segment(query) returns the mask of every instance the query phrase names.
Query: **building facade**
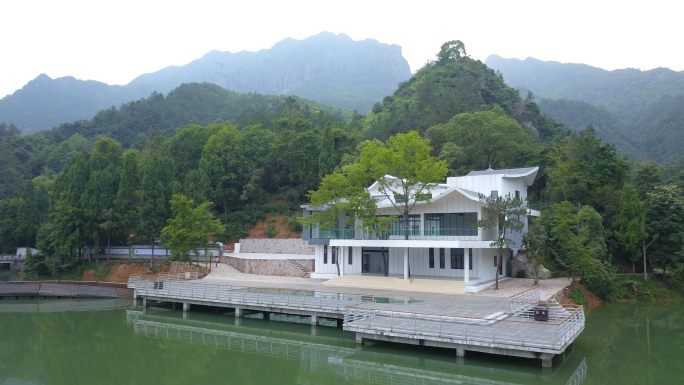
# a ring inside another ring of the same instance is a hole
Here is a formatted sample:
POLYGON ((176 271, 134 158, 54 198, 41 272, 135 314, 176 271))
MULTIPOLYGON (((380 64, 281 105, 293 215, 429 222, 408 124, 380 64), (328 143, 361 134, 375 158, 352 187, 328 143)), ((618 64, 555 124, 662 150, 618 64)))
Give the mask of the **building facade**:
MULTIPOLYGON (((466 291, 476 291, 476 287, 495 280, 497 272, 501 277, 509 275, 512 257, 522 248, 522 234, 527 231, 527 216, 538 216, 540 212, 527 208, 528 215, 520 218, 524 224, 522 231, 511 233, 515 244, 504 257, 502 266, 497 266, 499 252, 491 243, 497 238, 498 230, 477 228, 476 223, 486 215, 481 196, 512 196, 521 198, 523 202, 527 202, 527 190, 536 178, 538 167, 474 171, 465 176, 447 178, 446 183, 434 185, 427 194, 426 201, 417 202, 409 214, 409 240, 405 239, 405 223, 393 203, 397 203, 398 198, 385 193, 381 184, 376 182, 366 190, 377 200, 377 215, 396 217, 389 232, 380 237, 372 236, 361 226, 349 226, 340 230, 321 229, 314 226, 303 230, 303 238, 315 247, 315 270, 312 274, 312 278, 332 278, 338 275, 351 274, 366 274, 385 275, 383 253, 389 257, 388 274, 394 276, 449 279, 463 280, 467 284, 466 291)), ((312 210, 304 204, 304 216, 311 215, 312 210)))

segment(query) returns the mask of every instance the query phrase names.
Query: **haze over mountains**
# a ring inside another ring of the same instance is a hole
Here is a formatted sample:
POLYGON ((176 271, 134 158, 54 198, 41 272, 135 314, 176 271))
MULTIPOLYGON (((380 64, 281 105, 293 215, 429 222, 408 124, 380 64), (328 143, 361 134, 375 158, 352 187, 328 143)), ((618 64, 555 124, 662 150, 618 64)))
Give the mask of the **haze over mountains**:
POLYGON ((98 111, 149 96, 152 92, 167 93, 183 83, 198 82, 209 82, 237 92, 282 95, 294 95, 324 104, 365 113, 369 111, 374 103, 394 92, 398 84, 411 76, 410 68, 397 45, 382 44, 374 40, 355 41, 346 35, 324 32, 303 40, 285 39, 269 49, 252 52, 245 51, 236 53, 213 51, 194 61, 183 66, 171 66, 150 74, 141 75, 125 86, 113 86, 95 81, 84 81, 69 77, 54 79, 41 75, 16 92, 0 100, 0 122, 13 123, 25 134, 49 129, 61 123, 93 118, 98 111))
POLYGON ((533 93, 536 101, 543 112, 574 130, 581 130, 592 124, 601 138, 613 144, 632 159, 654 160, 665 163, 671 163, 680 159, 684 153, 684 73, 662 68, 645 71, 634 69, 624 69, 608 71, 583 64, 567 64, 530 58, 524 60, 503 58, 492 54, 485 60, 488 66, 502 73, 507 84, 520 90, 524 97, 529 90, 533 93))
MULTIPOLYGON (((398 89, 399 84, 411 78, 411 72, 399 46, 379 43, 375 40, 354 41, 346 35, 325 32, 302 40, 286 38, 269 49, 252 52, 243 51, 236 53, 213 51, 183 66, 171 66, 153 73, 141 75, 124 86, 114 86, 95 81, 84 81, 69 77, 54 79, 42 74, 14 93, 0 100, 0 122, 16 125, 25 134, 47 130, 64 123, 91 119, 100 111, 121 108, 122 104, 148 97, 155 92, 166 94, 184 83, 212 83, 235 92, 271 95, 293 95, 332 107, 368 113, 376 102, 383 102, 398 89)), ((662 68, 645 71, 630 69, 608 71, 583 64, 569 64, 542 61, 532 58, 521 60, 490 55, 485 62, 487 66, 503 74, 506 84, 517 89, 524 98, 530 90, 541 111, 575 131, 594 125, 600 138, 612 144, 632 159, 655 160, 662 163, 671 163, 680 159, 684 153, 684 73, 662 68)), ((433 99, 434 116, 446 111, 439 107, 441 98, 433 99)))

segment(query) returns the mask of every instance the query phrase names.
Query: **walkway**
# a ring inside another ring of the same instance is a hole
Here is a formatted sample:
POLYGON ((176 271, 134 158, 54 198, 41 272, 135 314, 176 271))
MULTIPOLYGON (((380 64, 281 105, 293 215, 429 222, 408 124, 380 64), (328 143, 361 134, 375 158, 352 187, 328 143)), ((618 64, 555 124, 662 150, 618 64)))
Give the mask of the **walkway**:
POLYGON ((536 307, 540 299, 546 299, 563 289, 569 281, 563 279, 542 281, 536 288, 532 280, 510 278, 500 282, 500 290, 487 289, 477 294, 447 294, 428 292, 393 290, 386 288, 323 286, 325 280, 291 277, 259 276, 241 273, 229 266, 220 264, 205 279, 155 282, 148 280, 129 280, 129 287, 135 287, 136 295, 144 297, 146 305, 150 300, 183 303, 183 309, 187 311, 191 305, 201 305, 234 308, 236 317, 241 317, 244 311, 309 315, 313 324, 318 324, 318 317, 344 319, 344 330, 356 332, 357 342, 362 343, 367 339, 454 348, 460 357, 468 350, 523 357, 541 358, 543 367, 550 367, 553 356, 564 352, 584 328, 584 313, 582 307, 553 305, 548 307, 548 322, 537 320, 536 307))

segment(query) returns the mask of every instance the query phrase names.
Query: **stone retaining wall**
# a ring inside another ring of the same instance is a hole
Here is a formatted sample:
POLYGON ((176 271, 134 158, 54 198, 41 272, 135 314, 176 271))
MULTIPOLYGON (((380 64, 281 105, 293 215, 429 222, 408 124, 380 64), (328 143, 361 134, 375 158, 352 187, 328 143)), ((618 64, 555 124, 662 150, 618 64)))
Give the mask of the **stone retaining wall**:
POLYGON ((200 278, 205 276, 209 274, 210 270, 209 268, 204 266, 204 262, 199 266, 193 263, 179 262, 172 262, 170 268, 170 273, 197 272, 200 278))
POLYGON ((286 239, 240 239, 240 253, 255 253, 278 254, 294 254, 313 255, 315 252, 313 246, 308 244, 308 242, 299 238, 290 238, 286 239))
POLYGON ((279 276, 306 277, 307 273, 314 270, 314 260, 310 259, 283 260, 265 259, 247 259, 230 257, 226 256, 221 258, 222 262, 226 263, 241 272, 250 274, 279 276), (298 268, 296 264, 301 265, 305 270, 298 268))

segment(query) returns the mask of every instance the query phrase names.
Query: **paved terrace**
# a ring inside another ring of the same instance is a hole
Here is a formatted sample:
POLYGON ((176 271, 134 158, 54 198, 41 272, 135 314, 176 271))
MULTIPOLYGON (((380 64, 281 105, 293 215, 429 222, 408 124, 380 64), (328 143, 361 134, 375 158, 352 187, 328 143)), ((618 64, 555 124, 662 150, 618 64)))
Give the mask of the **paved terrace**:
POLYGON ((566 307, 556 306, 549 309, 549 322, 538 322, 534 320, 533 308, 540 299, 547 299, 565 287, 569 281, 564 279, 541 281, 540 290, 535 290, 531 280, 510 279, 500 282, 501 291, 485 290, 477 294, 444 294, 343 287, 321 286, 325 280, 291 277, 257 276, 238 272, 226 265, 219 264, 205 279, 158 283, 143 280, 134 284, 137 294, 148 300, 183 302, 185 311, 193 304, 236 308, 236 317, 242 316, 242 308, 266 312, 311 315, 314 325, 319 317, 344 318, 344 329, 356 332, 358 344, 367 339, 376 339, 404 343, 456 348, 458 356, 462 356, 469 350, 542 359, 542 366, 550 367, 553 356, 564 352, 584 328, 584 314, 581 307, 566 307))

